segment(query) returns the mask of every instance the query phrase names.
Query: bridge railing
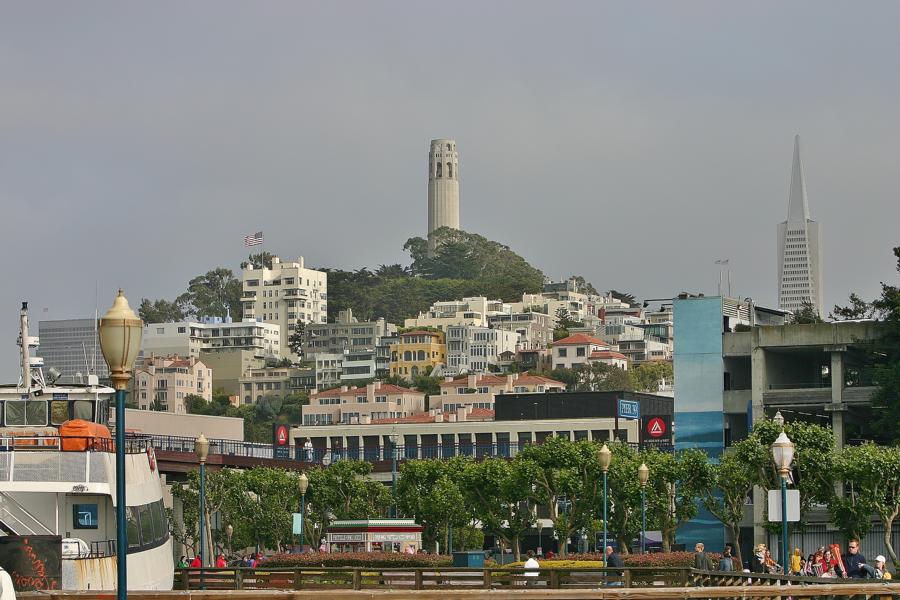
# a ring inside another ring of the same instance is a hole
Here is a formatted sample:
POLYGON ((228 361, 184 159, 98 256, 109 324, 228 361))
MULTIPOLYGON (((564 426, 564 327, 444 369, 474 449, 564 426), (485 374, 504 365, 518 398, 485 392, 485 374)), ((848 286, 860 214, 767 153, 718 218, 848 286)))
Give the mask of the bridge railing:
MULTIPOLYGON (((468 443, 463 442, 452 444, 422 445, 398 445, 395 450, 397 462, 416 459, 449 458, 457 456, 470 456, 476 458, 496 457, 511 458, 517 455, 521 449, 527 445, 516 442, 500 442, 488 444, 468 443)), ((360 460, 368 462, 381 462, 390 461, 394 458, 391 446, 338 448, 323 449, 319 448, 307 449, 302 446, 294 446, 288 460, 292 460, 326 465, 343 460, 360 460)), ((221 439, 210 439, 209 454, 216 454, 269 459, 275 458, 272 445, 268 444, 221 439)), ((194 453, 195 439, 190 437, 158 435, 152 435, 153 445, 160 450, 194 453)))
MULTIPOLYGON (((176 571, 176 588, 184 590, 258 590, 269 589, 292 590, 314 590, 337 589, 426 590, 435 588, 508 590, 537 588, 550 589, 679 588, 729 589, 741 588, 741 592, 734 597, 779 596, 772 588, 788 589, 792 598, 819 597, 826 586, 833 591, 826 595, 837 598, 859 594, 858 586, 869 586, 865 595, 872 597, 900 597, 900 583, 886 583, 878 580, 836 579, 728 572, 701 571, 679 567, 565 568, 531 570, 499 567, 473 568, 442 567, 434 568, 305 567, 301 568, 232 568, 214 569, 187 568, 176 571), (763 594, 745 593, 747 589, 767 588, 763 594)), ((709 592, 702 597, 714 597, 709 592)), ((730 597, 727 593, 716 597, 730 597)))

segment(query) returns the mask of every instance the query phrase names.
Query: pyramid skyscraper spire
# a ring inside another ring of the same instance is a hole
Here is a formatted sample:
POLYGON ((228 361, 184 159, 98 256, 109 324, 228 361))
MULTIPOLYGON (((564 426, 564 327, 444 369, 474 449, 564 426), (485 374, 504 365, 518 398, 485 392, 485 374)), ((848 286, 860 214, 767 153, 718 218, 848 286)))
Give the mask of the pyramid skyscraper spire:
POLYGON ((794 140, 794 150, 788 204, 788 218, 778 226, 779 307, 783 309, 796 312, 808 304, 821 316, 823 311, 821 248, 821 225, 810 218, 810 214, 802 161, 800 155, 800 140, 798 134, 794 140))

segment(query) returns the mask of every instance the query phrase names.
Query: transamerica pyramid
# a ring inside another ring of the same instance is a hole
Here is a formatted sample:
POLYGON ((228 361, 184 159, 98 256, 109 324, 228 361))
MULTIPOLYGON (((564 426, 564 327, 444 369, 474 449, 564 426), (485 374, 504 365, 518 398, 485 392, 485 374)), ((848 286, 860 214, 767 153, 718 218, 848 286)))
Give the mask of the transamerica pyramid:
POLYGON ((797 313, 806 303, 810 304, 821 317, 823 311, 821 244, 821 225, 810 218, 810 214, 802 162, 800 156, 800 139, 798 134, 794 140, 794 149, 788 205, 788 219, 778 225, 778 292, 779 308, 797 313))

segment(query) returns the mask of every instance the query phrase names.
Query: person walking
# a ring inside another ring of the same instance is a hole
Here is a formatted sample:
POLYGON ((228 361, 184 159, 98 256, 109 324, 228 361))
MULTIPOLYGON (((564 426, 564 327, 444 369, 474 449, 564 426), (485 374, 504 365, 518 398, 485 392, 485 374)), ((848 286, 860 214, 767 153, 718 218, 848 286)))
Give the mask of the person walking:
POLYGON ((524 565, 525 572, 524 575, 526 579, 526 586, 533 587, 536 583, 539 575, 540 565, 535 556, 533 551, 529 550, 527 553, 527 559, 524 565))
POLYGON ((703 543, 697 543, 695 546, 694 565, 694 569, 708 571, 713 571, 713 565, 711 560, 708 555, 704 551, 705 547, 703 543))
POLYGON ((606 546, 606 556, 605 567, 617 570, 611 571, 606 571, 607 578, 611 575, 618 579, 607 583, 608 586, 613 587, 624 585, 620 578, 622 577, 623 573, 622 569, 624 566, 624 562, 620 554, 616 552, 612 546, 606 546))
POLYGON ((734 570, 734 561, 732 556, 730 547, 726 547, 724 550, 723 555, 718 564, 718 571, 729 572, 734 570))
POLYGON ((790 558, 790 575, 795 575, 799 576, 802 571, 802 565, 801 567, 802 557, 801 551, 799 548, 795 548, 790 558))

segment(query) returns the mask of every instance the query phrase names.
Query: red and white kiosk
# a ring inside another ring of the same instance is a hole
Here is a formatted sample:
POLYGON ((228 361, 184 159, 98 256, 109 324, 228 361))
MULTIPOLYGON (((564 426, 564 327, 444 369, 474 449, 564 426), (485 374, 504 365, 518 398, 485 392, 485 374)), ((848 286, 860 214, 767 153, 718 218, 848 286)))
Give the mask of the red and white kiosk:
POLYGON ((365 520, 339 520, 332 522, 326 531, 326 541, 329 553, 362 552, 401 552, 413 554, 422 548, 422 535, 423 527, 411 519, 369 519, 365 520))

